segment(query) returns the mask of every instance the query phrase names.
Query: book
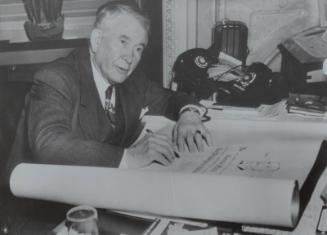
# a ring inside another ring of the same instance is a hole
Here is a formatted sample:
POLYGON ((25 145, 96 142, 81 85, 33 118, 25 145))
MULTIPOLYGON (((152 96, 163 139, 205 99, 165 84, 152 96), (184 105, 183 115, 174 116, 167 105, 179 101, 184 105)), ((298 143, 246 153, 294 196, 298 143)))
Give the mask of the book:
POLYGON ((287 111, 290 113, 295 113, 305 115, 313 116, 322 117, 326 114, 327 108, 327 97, 323 96, 307 94, 304 94, 290 93, 287 102, 287 111))

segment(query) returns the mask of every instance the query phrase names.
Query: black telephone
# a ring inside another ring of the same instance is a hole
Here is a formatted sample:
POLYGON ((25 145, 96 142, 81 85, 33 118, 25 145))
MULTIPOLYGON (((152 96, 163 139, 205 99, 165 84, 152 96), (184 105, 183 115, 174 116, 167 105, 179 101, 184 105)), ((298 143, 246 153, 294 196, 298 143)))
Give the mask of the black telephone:
POLYGON ((210 54, 208 50, 201 48, 193 48, 179 55, 176 60, 173 67, 174 76, 173 81, 177 83, 177 89, 187 93, 198 100, 203 99, 207 99, 215 90, 215 83, 213 80, 206 78, 208 77, 207 73, 208 69, 212 64, 217 62, 216 58, 210 54))
POLYGON ((213 65, 219 63, 218 59, 211 54, 209 50, 201 48, 195 48, 187 51, 178 56, 173 67, 174 76, 174 80, 177 84, 177 89, 187 93, 198 100, 207 99, 216 92, 217 94, 217 102, 233 105, 255 105, 259 102, 261 103, 266 97, 267 91, 273 83, 273 74, 270 68, 260 62, 251 64, 250 66, 241 66, 236 70, 231 69, 228 73, 237 73, 239 78, 228 82, 224 82, 208 77, 208 69, 213 65))

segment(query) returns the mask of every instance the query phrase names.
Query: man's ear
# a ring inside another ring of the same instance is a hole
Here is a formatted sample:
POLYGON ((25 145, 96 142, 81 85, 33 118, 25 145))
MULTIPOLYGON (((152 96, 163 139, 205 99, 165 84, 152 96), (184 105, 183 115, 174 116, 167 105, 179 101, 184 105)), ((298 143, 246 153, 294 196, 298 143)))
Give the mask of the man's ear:
POLYGON ((96 28, 92 30, 90 38, 90 44, 92 52, 97 52, 98 49, 101 41, 102 35, 102 31, 99 29, 96 28))

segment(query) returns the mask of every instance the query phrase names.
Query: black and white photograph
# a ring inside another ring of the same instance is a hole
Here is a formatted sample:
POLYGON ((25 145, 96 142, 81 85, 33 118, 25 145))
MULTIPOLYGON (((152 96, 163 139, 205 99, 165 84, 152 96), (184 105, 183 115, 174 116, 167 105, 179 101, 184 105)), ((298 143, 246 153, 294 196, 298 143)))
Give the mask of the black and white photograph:
POLYGON ((327 235, 327 107, 327 0, 0 0, 0 235, 262 235, 327 235))

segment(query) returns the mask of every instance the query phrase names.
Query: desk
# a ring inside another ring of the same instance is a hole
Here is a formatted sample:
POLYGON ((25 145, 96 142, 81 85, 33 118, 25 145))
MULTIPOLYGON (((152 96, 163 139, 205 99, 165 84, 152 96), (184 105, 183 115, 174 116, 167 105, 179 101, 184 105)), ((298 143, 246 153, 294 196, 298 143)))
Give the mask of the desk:
MULTIPOLYGON (((61 204, 34 200, 21 199, 12 197, 10 194, 0 194, 5 195, 1 198, 0 221, 8 222, 10 226, 10 234, 47 234, 65 218, 66 211, 73 206, 61 204)), ((327 180, 327 175, 325 171, 324 180, 319 182, 314 194, 311 196, 311 191, 314 188, 319 177, 319 173, 325 168, 327 158, 321 157, 316 163, 305 183, 301 192, 303 204, 307 204, 310 198, 310 197, 314 199, 309 204, 309 210, 306 211, 302 217, 299 224, 296 228, 295 232, 291 232, 282 230, 272 234, 312 235, 314 235, 315 226, 322 203, 319 199, 319 195, 327 180)), ((140 234, 146 229, 150 222, 146 220, 131 218, 113 213, 109 213, 103 210, 99 210, 99 223, 100 231, 103 231, 103 234, 118 234, 122 232, 126 234, 140 234)), ((228 224, 226 226, 236 230, 240 225, 228 224)), ((326 156, 323 151, 321 156, 326 156)), ((3 193, 6 191, 0 191, 3 193)))
MULTIPOLYGON (((51 231, 59 225, 64 219, 67 211, 74 206, 64 204, 26 199, 15 198, 7 190, 2 190, 0 194, 0 234, 2 235, 6 234, 35 235, 54 235, 51 231), (8 233, 3 232, 4 227, 9 229, 8 233)), ((147 219, 139 218, 108 211, 106 210, 98 209, 99 219, 98 221, 99 231, 101 235, 117 235, 121 234, 136 235, 141 234, 149 227, 153 220, 147 219)), ((240 226, 226 223, 219 223, 225 226, 224 231, 232 231, 232 226, 236 229, 240 229, 240 226)), ((214 227, 216 224, 211 222, 214 227)))
MULTIPOLYGON (((41 227, 45 229, 49 228, 49 224, 54 226, 58 224, 62 221, 68 208, 64 204, 63 208, 60 204, 49 204, 44 202, 40 202, 28 200, 24 200, 24 205, 27 203, 27 213, 23 211, 19 211, 19 215, 26 219, 23 221, 24 227, 24 231, 28 231, 31 226, 31 224, 34 225, 34 229, 40 226, 37 230, 41 230, 41 227), (35 212, 31 210, 33 209, 34 211, 37 205, 44 209, 39 209, 35 212)), ((305 183, 309 188, 308 190, 304 190, 301 194, 305 196, 301 198, 305 201, 308 201, 310 198, 312 189, 315 185, 319 177, 316 173, 320 172, 325 168, 326 164, 325 151, 320 153, 322 157, 317 161, 310 174, 310 176, 312 172, 312 176, 308 178, 305 183)), ((127 220, 126 226, 122 224, 124 216, 119 216, 114 223, 116 214, 113 218, 111 215, 107 217, 110 223, 108 227, 109 231, 115 234, 115 231, 122 231, 121 228, 125 229, 129 226, 134 224, 135 220, 127 220)), ((10 198, 12 199, 6 201, 14 200, 12 201, 15 203, 8 207, 9 202, 8 204, 5 200, 4 207, 8 208, 5 210, 1 210, 0 212, 5 211, 10 212, 20 208, 19 206, 12 206, 14 205, 18 205, 21 199, 10 198)), ((135 223, 138 227, 137 228, 139 232, 141 230, 148 225, 144 221, 140 221, 135 223)), ((319 187, 317 189, 315 194, 314 199, 319 201, 319 197, 321 186, 323 186, 325 182, 321 182, 319 187)), ((312 210, 317 214, 319 212, 321 204, 312 210)), ((309 228, 314 233, 314 225, 311 224, 309 228)), ((17 219, 22 218, 18 216, 14 212, 14 218, 17 219)), ((302 219, 299 225, 303 226, 302 219)), ((315 218, 313 218, 313 224, 316 222, 315 218)), ((310 235, 310 233, 304 233, 304 235, 310 235)), ((290 233, 293 234, 299 235, 299 233, 290 233)), ((17 223, 18 226, 23 223, 17 223)), ((326 146, 322 149, 326 150, 326 146)), ((100 222, 100 228, 101 226, 101 220, 100 222)), ((307 228, 304 224, 304 228, 307 228)), ((21 225, 19 229, 22 229, 21 225)), ((299 229, 302 227, 297 227, 299 229)), ((20 203, 21 206, 23 203, 20 203)), ((84 180, 83 183, 84 186, 84 180)))
MULTIPOLYGON (((1 190, 0 199, 0 224, 5 223, 9 226, 9 234, 13 234, 30 235, 30 234, 39 235, 49 234, 49 232, 64 220, 66 212, 73 206, 63 204, 25 199, 15 198, 7 192, 1 190)), ((133 235, 141 234, 152 222, 145 219, 138 219, 102 210, 98 210, 99 214, 99 225, 101 234, 119 234, 121 233, 133 235)), ((294 235, 314 235, 315 228, 319 214, 322 202, 319 198, 322 189, 327 181, 327 172, 324 172, 322 179, 318 183, 314 193, 311 196, 311 192, 300 192, 305 195, 304 200, 308 201, 311 198, 307 208, 301 219, 299 224, 294 231, 282 230, 272 230, 277 231, 271 234, 294 235)), ((223 225, 230 231, 240 231, 240 225, 227 223, 223 225)), ((310 187, 314 187, 316 184, 314 177, 305 183, 310 187)), ((318 162, 317 165, 321 170, 323 166, 322 162, 318 162)), ((256 229, 257 234, 264 229, 262 227, 261 230, 256 229)), ((220 228, 220 224, 216 223, 211 225, 218 225, 220 228)))
MULTIPOLYGON (((6 234, 35 235, 43 235, 48 234, 59 224, 64 220, 66 213, 72 206, 64 204, 26 199, 16 198, 10 194, 7 190, 1 188, 0 195, 0 235, 6 234), (6 227, 9 229, 9 233, 4 233, 3 229, 6 227)), ((115 213, 109 213, 108 211, 98 210, 99 214, 99 220, 100 234, 119 234, 123 233, 128 234, 141 234, 150 225, 151 221, 144 219, 125 216, 115 213)))

